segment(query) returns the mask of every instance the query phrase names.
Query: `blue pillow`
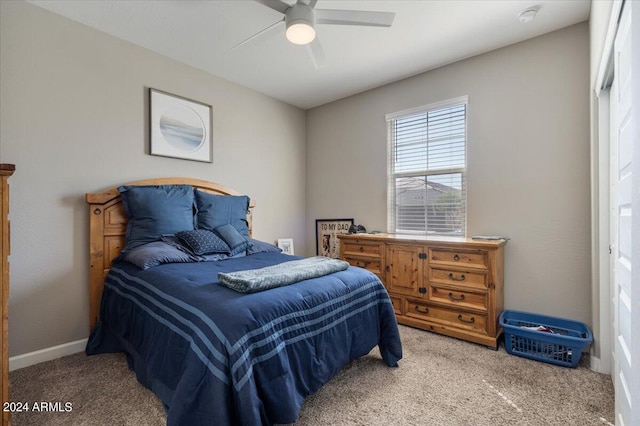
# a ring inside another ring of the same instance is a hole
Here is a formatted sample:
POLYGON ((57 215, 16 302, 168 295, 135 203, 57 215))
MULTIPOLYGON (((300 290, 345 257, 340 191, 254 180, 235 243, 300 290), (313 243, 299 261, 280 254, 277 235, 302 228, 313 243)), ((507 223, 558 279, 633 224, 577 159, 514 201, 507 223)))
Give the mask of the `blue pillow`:
POLYGON ((161 241, 157 241, 139 246, 131 250, 118 259, 133 264, 144 270, 166 263, 180 263, 191 262, 196 261, 186 253, 181 251, 174 247, 161 241))
POLYGON ((230 258, 229 252, 225 253, 216 253, 204 255, 196 255, 191 249, 191 248, 184 243, 178 238, 174 235, 163 235, 160 240, 176 249, 181 251, 187 254, 191 258, 195 261, 199 262, 214 261, 222 260, 230 258))
POLYGON ((165 235, 161 237, 162 241, 176 249, 187 254, 195 262, 207 262, 224 260, 230 258, 234 258, 246 256, 246 251, 242 251, 232 256, 227 253, 216 253, 204 255, 196 255, 191 249, 183 243, 174 235, 165 235))
POLYGON ((231 249, 230 256, 234 256, 244 252, 246 255, 246 251, 249 244, 247 239, 248 237, 241 235, 239 231, 231 224, 225 224, 214 229, 215 233, 219 235, 228 245, 231 249))
POLYGON ((197 210, 197 228, 202 229, 213 230, 220 226, 227 224, 231 224, 243 235, 249 237, 249 232, 248 223, 246 219, 247 212, 249 208, 249 196, 214 195, 195 189, 195 199, 197 210))
POLYGON ((201 258, 201 256, 196 255, 191 249, 191 248, 186 245, 179 239, 175 235, 165 235, 161 236, 161 241, 187 254, 195 259, 201 258))
POLYGON ((158 241, 163 234, 174 234, 181 231, 194 230, 193 209, 194 201, 193 188, 188 185, 160 185, 158 186, 122 186, 118 188, 122 199, 124 209, 129 219, 126 231, 126 243, 123 253, 149 242, 158 241))
POLYGON ((282 249, 272 244, 255 239, 251 238, 248 238, 249 243, 249 247, 247 249, 247 255, 263 252, 282 252, 282 249))
POLYGON ((226 242, 213 232, 208 230, 191 230, 189 231, 183 231, 176 234, 176 237, 189 247, 191 251, 197 255, 203 255, 217 253, 230 253, 231 250, 229 246, 226 242))

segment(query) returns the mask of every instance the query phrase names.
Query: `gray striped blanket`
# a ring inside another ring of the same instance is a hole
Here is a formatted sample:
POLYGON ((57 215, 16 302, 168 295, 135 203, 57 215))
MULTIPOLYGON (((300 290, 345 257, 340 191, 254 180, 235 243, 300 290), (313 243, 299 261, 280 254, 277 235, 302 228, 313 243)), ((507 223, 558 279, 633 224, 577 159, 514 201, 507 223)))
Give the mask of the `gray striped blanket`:
POLYGON ((228 273, 218 273, 218 278, 221 284, 233 290, 243 293, 252 293, 270 289, 295 283, 308 279, 319 277, 347 269, 349 265, 347 262, 329 258, 316 256, 299 260, 291 261, 259 269, 254 269, 228 273))

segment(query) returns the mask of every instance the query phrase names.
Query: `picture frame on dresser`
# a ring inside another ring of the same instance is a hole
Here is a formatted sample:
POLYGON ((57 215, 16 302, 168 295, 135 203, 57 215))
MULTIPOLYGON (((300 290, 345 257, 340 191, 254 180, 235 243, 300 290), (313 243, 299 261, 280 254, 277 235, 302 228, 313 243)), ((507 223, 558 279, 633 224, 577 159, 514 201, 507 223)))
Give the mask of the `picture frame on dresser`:
POLYGON ((149 102, 150 148, 148 152, 152 155, 211 163, 213 162, 212 149, 212 106, 207 104, 155 89, 149 88, 149 102))
POLYGON ((316 219, 316 255, 334 258, 340 258, 340 242, 337 236, 339 234, 347 234, 350 228, 354 223, 354 218, 349 218, 345 219, 316 219))
POLYGON ((290 255, 294 255, 294 246, 293 239, 291 238, 282 238, 277 240, 277 245, 282 251, 282 253, 290 255))

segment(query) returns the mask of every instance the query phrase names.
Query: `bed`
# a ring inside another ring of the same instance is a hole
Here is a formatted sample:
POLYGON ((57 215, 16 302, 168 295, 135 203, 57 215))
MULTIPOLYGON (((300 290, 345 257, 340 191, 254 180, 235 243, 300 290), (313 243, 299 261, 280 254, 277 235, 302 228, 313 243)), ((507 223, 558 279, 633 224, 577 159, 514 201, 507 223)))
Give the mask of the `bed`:
POLYGON ((314 393, 353 360, 367 354, 377 345, 385 365, 395 368, 403 355, 394 312, 386 290, 377 277, 366 270, 349 266, 339 271, 262 291, 243 293, 221 284, 221 277, 273 269, 288 270, 291 263, 308 261, 281 253, 276 247, 252 238, 252 219, 254 203, 234 190, 203 180, 176 178, 163 178, 135 182, 101 193, 87 194, 90 218, 90 336, 86 351, 88 355, 112 352, 124 352, 140 383, 154 392, 165 405, 168 425, 269 425, 295 422, 305 398, 314 393), (178 187, 180 195, 174 198, 188 197, 189 189, 196 194, 191 213, 192 229, 174 233, 181 236, 178 243, 185 245, 186 237, 215 234, 215 244, 227 243, 225 254, 202 254, 189 245, 189 259, 173 261, 171 256, 158 263, 140 263, 138 253, 178 247, 172 232, 187 225, 186 201, 179 210, 166 209, 155 200, 134 194, 153 192, 159 187, 172 197, 178 187), (173 217, 186 217, 150 231, 150 235, 136 234, 141 218, 166 213, 173 217), (242 235, 245 246, 227 239, 226 230, 242 235), (214 205, 202 204, 200 200, 215 200, 214 205), (243 207, 241 218, 234 205, 243 207))

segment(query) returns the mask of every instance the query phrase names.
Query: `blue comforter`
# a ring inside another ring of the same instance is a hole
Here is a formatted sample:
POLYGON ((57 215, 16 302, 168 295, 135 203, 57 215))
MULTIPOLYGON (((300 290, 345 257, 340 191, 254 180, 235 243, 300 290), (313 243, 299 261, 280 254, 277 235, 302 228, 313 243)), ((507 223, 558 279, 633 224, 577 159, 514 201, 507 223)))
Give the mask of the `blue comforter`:
POLYGON ((168 425, 253 425, 295 422, 305 397, 315 392, 351 361, 366 354, 377 345, 386 364, 395 367, 402 354, 396 319, 386 290, 376 276, 362 269, 350 267, 343 271, 254 294, 242 294, 220 285, 217 279, 217 273, 260 268, 292 260, 291 256, 275 253, 259 253, 241 258, 222 261, 163 265, 145 271, 127 263, 115 265, 106 279, 101 308, 101 319, 91 335, 87 347, 87 354, 124 351, 140 382, 152 390, 166 404, 168 425))

